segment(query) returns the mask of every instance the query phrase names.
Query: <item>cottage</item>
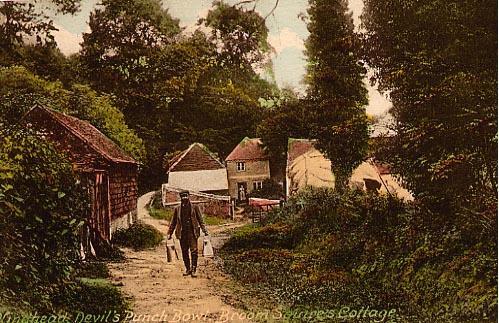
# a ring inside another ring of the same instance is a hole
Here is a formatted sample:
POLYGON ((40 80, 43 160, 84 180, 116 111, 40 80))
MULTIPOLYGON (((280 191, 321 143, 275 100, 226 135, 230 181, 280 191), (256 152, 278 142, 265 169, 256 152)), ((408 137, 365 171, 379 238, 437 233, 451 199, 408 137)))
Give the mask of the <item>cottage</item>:
POLYGON ((240 142, 228 156, 226 160, 230 196, 240 201, 247 201, 248 195, 254 190, 262 188, 264 179, 270 179, 270 171, 269 158, 265 151, 260 138, 250 138, 246 137, 240 142))
MULTIPOLYGON (((313 140, 289 138, 288 143, 288 154, 286 172, 286 195, 289 196, 308 186, 317 187, 327 187, 334 188, 335 184, 335 177, 331 170, 331 161, 315 148, 313 140)), ((349 186, 365 190, 375 190, 383 194, 388 194, 396 196, 405 200, 412 200, 413 198, 409 191, 402 187, 395 177, 390 173, 389 168, 385 165, 381 165, 371 160, 366 160, 353 170, 349 182, 349 186)))
POLYGON ((199 143, 193 143, 190 147, 169 161, 169 167, 167 171, 168 179, 168 184, 170 187, 183 189, 191 191, 199 192, 222 195, 228 195, 228 184, 226 167, 205 146, 199 143))
POLYGON ((52 142, 57 150, 66 154, 73 165, 75 172, 79 174, 81 179, 87 186, 91 202, 88 219, 89 225, 84 235, 85 243, 91 242, 96 245, 109 242, 113 232, 119 228, 127 227, 136 219, 137 205, 137 188, 138 166, 137 162, 120 149, 117 145, 88 122, 76 118, 48 108, 37 105, 24 116, 24 122, 27 126, 32 127, 52 142))
POLYGON ((314 140, 289 138, 288 141, 287 160, 286 173, 286 196, 289 196, 301 189, 308 186, 319 187, 334 187, 335 178, 331 170, 331 164, 330 160, 326 159, 323 154, 314 147, 314 140))

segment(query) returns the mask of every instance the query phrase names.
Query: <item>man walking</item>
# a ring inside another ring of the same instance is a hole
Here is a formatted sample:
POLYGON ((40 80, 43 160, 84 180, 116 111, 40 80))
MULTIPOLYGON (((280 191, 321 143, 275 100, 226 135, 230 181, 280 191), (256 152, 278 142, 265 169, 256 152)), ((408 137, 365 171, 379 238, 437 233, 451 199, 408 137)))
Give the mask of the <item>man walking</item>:
POLYGON ((174 230, 176 236, 180 241, 183 260, 187 271, 182 275, 186 276, 191 275, 192 277, 196 277, 196 271, 198 256, 198 240, 200 233, 200 228, 207 236, 208 232, 204 223, 199 207, 191 203, 189 197, 189 191, 180 191, 181 205, 175 208, 173 217, 169 227, 167 239, 170 240, 174 230), (189 250, 190 254, 191 259, 189 259, 189 250))

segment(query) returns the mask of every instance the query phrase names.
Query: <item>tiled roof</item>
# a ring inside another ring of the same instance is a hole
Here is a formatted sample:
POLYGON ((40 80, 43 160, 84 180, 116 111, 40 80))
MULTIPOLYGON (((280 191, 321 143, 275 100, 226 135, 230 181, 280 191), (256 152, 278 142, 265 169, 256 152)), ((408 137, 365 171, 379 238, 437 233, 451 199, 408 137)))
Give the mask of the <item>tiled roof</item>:
POLYGON ((190 147, 180 154, 174 157, 170 162, 171 165, 167 172, 190 171, 209 170, 224 169, 225 167, 205 146, 199 143, 193 143, 190 147))
POLYGON ((314 148, 314 140, 307 139, 303 139, 289 138, 288 141, 288 154, 287 152, 288 158, 288 165, 292 165, 290 164, 298 157, 306 153, 310 150, 314 148))
POLYGON ((37 105, 30 112, 36 109, 38 109, 44 112, 63 125, 67 129, 82 140, 92 148, 99 154, 111 161, 121 163, 138 163, 128 155, 116 144, 92 125, 86 121, 58 112, 48 108, 37 105))
POLYGON ((264 149, 262 142, 259 138, 251 138, 245 137, 234 149, 229 155, 226 159, 226 161, 233 161, 256 160, 264 160, 268 159, 268 156, 264 149))

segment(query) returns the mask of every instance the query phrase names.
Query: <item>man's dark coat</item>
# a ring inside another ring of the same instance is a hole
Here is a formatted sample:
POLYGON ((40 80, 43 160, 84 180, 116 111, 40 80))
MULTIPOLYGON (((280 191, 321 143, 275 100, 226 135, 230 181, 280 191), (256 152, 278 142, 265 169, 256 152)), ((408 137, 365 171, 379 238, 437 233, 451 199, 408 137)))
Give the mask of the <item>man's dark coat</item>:
MULTIPOLYGON (((200 227, 207 236, 208 233, 204 223, 199 206, 191 203, 191 214, 190 214, 192 222, 193 233, 195 238, 199 238, 200 234, 200 227)), ((182 222, 180 218, 181 214, 181 205, 175 208, 173 217, 168 230, 168 235, 171 235, 175 229, 175 236, 180 240, 181 236, 182 226, 182 222)))

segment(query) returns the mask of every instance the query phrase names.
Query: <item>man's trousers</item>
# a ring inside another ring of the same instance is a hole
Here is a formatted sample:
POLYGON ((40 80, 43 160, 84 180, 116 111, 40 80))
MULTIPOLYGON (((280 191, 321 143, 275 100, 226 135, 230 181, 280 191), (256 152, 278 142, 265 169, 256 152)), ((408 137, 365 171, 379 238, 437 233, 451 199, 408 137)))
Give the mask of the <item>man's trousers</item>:
POLYGON ((189 270, 194 267, 197 267, 198 253, 198 245, 197 238, 191 235, 187 235, 189 236, 182 236, 180 240, 180 244, 182 252, 182 256, 186 269, 189 270), (190 252, 190 258, 189 255, 189 250, 190 252))

